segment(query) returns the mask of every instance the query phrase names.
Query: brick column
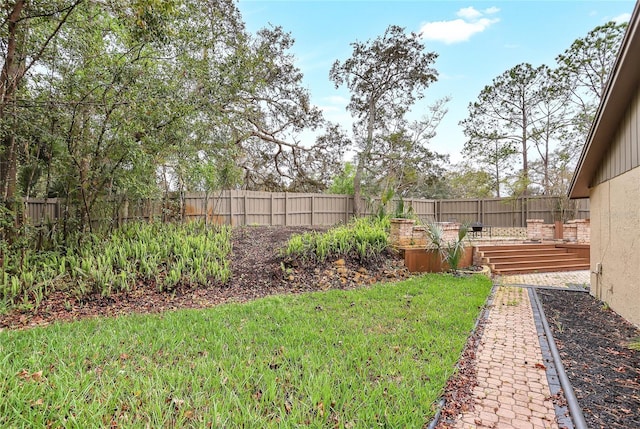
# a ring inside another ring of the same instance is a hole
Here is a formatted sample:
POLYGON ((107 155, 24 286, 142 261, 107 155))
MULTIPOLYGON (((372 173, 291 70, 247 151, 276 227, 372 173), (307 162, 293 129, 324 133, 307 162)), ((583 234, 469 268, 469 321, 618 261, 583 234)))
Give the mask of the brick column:
POLYGON ((546 241, 553 241, 555 238, 555 225, 553 224, 543 224, 541 225, 542 233, 542 239, 546 241))
POLYGON ((569 221, 568 223, 563 225, 564 230, 563 233, 563 238, 565 241, 572 242, 576 242, 577 240, 577 224, 573 223, 573 221, 569 221))
POLYGON ((457 241, 460 228, 461 224, 454 222, 441 223, 441 227, 443 231, 443 242, 446 243, 456 242, 457 241))
POLYGON ((533 241, 539 241, 543 239, 543 233, 542 228, 544 220, 542 219, 527 219, 527 239, 533 241))
POLYGON ((570 224, 574 224, 576 227, 576 241, 579 243, 590 243, 590 219, 576 219, 568 222, 570 224))
POLYGON ((413 232, 413 227, 416 220, 410 219, 393 218, 395 219, 391 219, 390 234, 390 239, 391 245, 396 246, 407 246, 411 244, 413 232))

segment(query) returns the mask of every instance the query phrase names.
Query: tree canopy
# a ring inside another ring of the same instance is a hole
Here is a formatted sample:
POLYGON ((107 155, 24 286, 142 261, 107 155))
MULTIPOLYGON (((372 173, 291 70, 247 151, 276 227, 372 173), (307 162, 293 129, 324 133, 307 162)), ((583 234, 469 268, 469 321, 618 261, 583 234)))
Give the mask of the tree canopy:
POLYGON ((535 193, 560 193, 587 132, 627 25, 610 23, 595 28, 557 57, 556 68, 521 63, 494 78, 469 106, 469 117, 461 122, 466 135, 465 155, 476 162, 446 173, 448 158, 429 147, 446 112, 449 99, 434 100, 421 112, 413 110, 439 76, 434 66, 438 54, 427 50, 419 35, 392 24, 374 39, 352 43, 351 57, 333 62, 328 75, 336 87, 346 87, 351 95, 347 108, 354 120, 351 133, 323 119, 321 110, 313 105, 292 51, 294 37, 281 27, 266 27, 254 33, 247 31, 234 0, 129 0, 92 1, 86 0, 2 1, 0 32, 0 206, 6 225, 20 226, 23 199, 56 197, 64 201, 64 230, 90 231, 97 217, 108 218, 103 201, 125 204, 130 200, 167 197, 172 193, 242 188, 255 190, 354 193, 357 213, 363 198, 392 193, 404 197, 437 197, 468 195, 464 181, 477 184, 479 194, 503 195, 506 188, 535 193), (312 132, 315 138, 302 140, 301 135, 312 132), (344 160, 346 153, 354 153, 353 160, 344 160))
MULTIPOLYGON (((427 52, 418 34, 405 32, 404 28, 392 25, 385 30, 384 34, 366 42, 355 42, 351 44, 353 51, 351 57, 342 62, 335 61, 328 75, 337 88, 344 85, 351 91, 351 97, 347 108, 354 118, 354 138, 357 150, 354 178, 354 210, 358 215, 363 209, 360 205, 363 182, 368 174, 376 176, 373 165, 377 160, 384 171, 393 163, 393 157, 399 158, 401 153, 395 149, 403 148, 426 162, 434 162, 434 154, 426 149, 424 145, 433 131, 444 113, 444 103, 439 103, 432 116, 421 120, 422 124, 408 125, 405 120, 405 115, 417 100, 423 98, 425 89, 437 79, 437 71, 432 67, 438 55, 434 52, 427 52), (430 129, 425 134, 421 129, 430 129)), ((405 174, 394 167, 394 175, 405 174)))

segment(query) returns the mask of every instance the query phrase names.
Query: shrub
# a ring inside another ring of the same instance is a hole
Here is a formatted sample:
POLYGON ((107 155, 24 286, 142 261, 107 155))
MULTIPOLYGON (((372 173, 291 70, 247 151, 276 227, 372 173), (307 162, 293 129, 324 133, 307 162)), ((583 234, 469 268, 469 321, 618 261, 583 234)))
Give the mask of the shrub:
POLYGON ((441 255, 442 261, 447 263, 452 271, 455 272, 458 270, 460 262, 464 254, 465 243, 464 242, 469 230, 469 226, 465 224, 461 225, 459 230, 457 240, 445 241, 444 236, 444 232, 440 226, 434 223, 429 223, 426 230, 428 238, 439 253, 441 255))
POLYGON ((43 298, 55 288, 69 288, 78 295, 96 292, 106 296, 115 291, 129 290, 139 281, 153 280, 160 290, 171 289, 181 282, 203 286, 210 281, 226 282, 231 275, 228 257, 231 251, 230 227, 208 227, 201 223, 177 224, 163 224, 131 223, 125 225, 110 236, 102 240, 95 238, 83 241, 78 247, 66 249, 66 253, 59 251, 37 252, 27 249, 19 251, 4 251, 3 263, 0 267, 0 298, 6 308, 18 304, 27 307, 39 305, 43 298))
POLYGON ((389 224, 388 218, 357 218, 347 224, 335 227, 323 233, 314 232, 294 235, 290 239, 282 251, 282 255, 287 258, 321 262, 331 258, 337 258, 349 256, 355 256, 362 261, 374 260, 380 257, 381 253, 387 248, 388 242, 387 232, 389 224))

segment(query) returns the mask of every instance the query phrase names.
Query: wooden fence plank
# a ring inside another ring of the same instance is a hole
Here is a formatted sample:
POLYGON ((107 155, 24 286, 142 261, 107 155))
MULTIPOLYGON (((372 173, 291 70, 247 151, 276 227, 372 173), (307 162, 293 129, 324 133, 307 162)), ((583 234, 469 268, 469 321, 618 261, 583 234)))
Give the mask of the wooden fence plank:
MULTIPOLYGON (((252 224, 261 225, 317 226, 348 222, 353 215, 353 198, 347 195, 315 194, 300 194, 284 192, 264 192, 228 190, 208 195, 209 201, 205 204, 206 193, 192 193, 185 196, 185 213, 190 220, 207 218, 210 222, 235 226, 252 224)), ((522 198, 437 200, 411 199, 406 202, 413 208, 413 214, 423 222, 436 221, 480 222, 497 227, 524 227, 528 218, 541 218, 550 224, 560 216, 558 197, 537 197, 522 198)), ((117 201, 103 202, 101 212, 115 215, 118 222, 140 219, 150 220, 157 216, 164 216, 166 206, 163 199, 120 202, 119 207, 117 201)), ((25 202, 25 216, 30 224, 38 225, 48 221, 55 221, 62 217, 62 200, 53 199, 31 199, 25 202)), ((578 200, 570 203, 569 218, 584 219, 589 218, 589 200, 578 200)), ((375 213, 375 205, 368 204, 363 200, 362 204, 370 214, 375 213)), ((391 202, 389 208, 397 203, 391 202)))

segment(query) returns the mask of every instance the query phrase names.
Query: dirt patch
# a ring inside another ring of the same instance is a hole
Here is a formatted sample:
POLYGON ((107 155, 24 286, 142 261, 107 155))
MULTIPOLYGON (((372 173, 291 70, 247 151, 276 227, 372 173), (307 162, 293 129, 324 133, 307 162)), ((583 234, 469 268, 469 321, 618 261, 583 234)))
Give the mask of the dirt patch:
POLYGON ((537 290, 558 348, 564 366, 586 420, 589 428, 604 428, 619 429, 640 428, 640 351, 629 349, 629 343, 640 336, 640 331, 624 319, 587 293, 556 290, 537 290))
POLYGON ((405 279, 409 274, 402 261, 392 254, 385 253, 380 260, 363 264, 356 257, 316 264, 290 264, 278 254, 291 235, 325 228, 291 227, 235 227, 232 235, 233 253, 231 258, 232 278, 225 284, 211 284, 206 287, 196 287, 182 284, 170 292, 159 292, 153 281, 140 282, 128 292, 113 293, 107 298, 99 294, 77 297, 65 291, 56 291, 43 301, 39 307, 25 311, 13 311, 0 316, 0 328, 18 329, 49 324, 56 321, 67 321, 100 316, 115 316, 133 313, 157 313, 185 308, 206 308, 228 302, 242 302, 270 295, 306 292, 336 288, 347 289, 370 284, 385 279, 405 279))

